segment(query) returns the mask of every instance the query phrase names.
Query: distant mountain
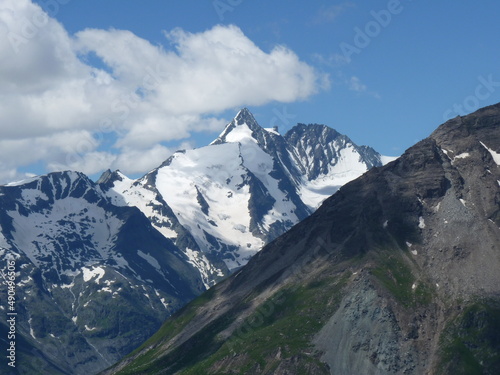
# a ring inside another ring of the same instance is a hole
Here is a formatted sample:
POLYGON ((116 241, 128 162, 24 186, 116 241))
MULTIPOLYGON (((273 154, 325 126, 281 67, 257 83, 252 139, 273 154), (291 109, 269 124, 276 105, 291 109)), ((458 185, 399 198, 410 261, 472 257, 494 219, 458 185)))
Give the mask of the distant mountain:
MULTIPOLYGON (((383 167, 375 167, 359 178, 345 185, 323 204, 317 211, 271 243, 251 259, 245 267, 192 302, 165 323, 162 328, 137 350, 104 374, 381 374, 499 374, 500 367, 500 103, 464 117, 458 117, 443 124, 429 137, 409 149, 397 160, 383 167)), ((312 178, 321 170, 322 164, 314 160, 307 170, 312 178)))
MULTIPOLYGON (((63 172, 35 178, 27 182, 0 187, 0 262, 3 275, 7 274, 7 260, 15 261, 16 279, 15 296, 16 300, 18 347, 17 369, 24 374, 89 374, 108 366, 129 352, 153 333, 167 317, 205 289, 198 271, 188 263, 187 257, 171 242, 154 229, 141 211, 134 207, 120 207, 113 205, 98 186, 81 173, 63 172)), ((4 282, 0 291, 0 309, 6 313, 7 290, 4 282)), ((0 332, 7 332, 6 318, 0 321, 0 332)), ((6 333, 0 339, 5 345, 6 333)))
POLYGON ((362 174, 372 167, 382 165, 381 155, 366 146, 358 147, 347 137, 324 125, 298 125, 282 136, 276 130, 262 128, 247 109, 242 109, 215 141, 205 147, 177 152, 161 165, 139 180, 131 180, 120 173, 108 171, 99 182, 115 205, 135 206, 141 209, 159 231, 174 242, 190 259, 191 263, 198 268, 207 286, 213 285, 222 278, 242 266, 266 244, 311 214, 321 202, 337 190, 340 186, 362 174))

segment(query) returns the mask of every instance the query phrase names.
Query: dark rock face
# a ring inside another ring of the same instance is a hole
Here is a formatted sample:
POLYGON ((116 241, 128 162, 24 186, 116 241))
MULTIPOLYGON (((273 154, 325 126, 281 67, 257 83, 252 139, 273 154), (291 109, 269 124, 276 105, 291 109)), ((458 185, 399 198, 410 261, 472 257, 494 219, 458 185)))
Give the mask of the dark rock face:
POLYGON ((157 373, 200 373, 209 374, 238 372, 250 374, 306 372, 312 374, 366 373, 375 374, 479 373, 495 374, 500 372, 497 333, 499 327, 500 265, 500 104, 482 109, 468 116, 455 118, 442 125, 429 137, 408 150, 397 160, 383 167, 377 167, 344 186, 309 217, 264 248, 241 270, 186 307, 182 314, 166 322, 160 333, 149 340, 131 357, 108 370, 105 374, 157 373))
POLYGON ((367 165, 368 169, 377 166, 382 166, 379 154, 371 148, 366 146, 357 146, 346 136, 339 133, 335 130, 323 125, 313 124, 307 125, 303 124, 299 124, 285 134, 284 138, 295 151, 298 156, 300 169, 307 175, 308 180, 313 180, 324 174, 328 174, 330 165, 338 163, 341 157, 340 152, 348 146, 358 153, 361 161, 367 165), (321 145, 324 147, 317 147, 321 145))

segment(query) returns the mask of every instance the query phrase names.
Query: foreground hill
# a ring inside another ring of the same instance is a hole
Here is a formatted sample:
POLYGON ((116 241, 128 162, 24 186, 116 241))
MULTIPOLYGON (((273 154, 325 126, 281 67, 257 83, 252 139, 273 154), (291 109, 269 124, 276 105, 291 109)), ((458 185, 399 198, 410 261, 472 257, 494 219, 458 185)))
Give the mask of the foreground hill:
POLYGON ((500 105, 494 105, 464 117, 458 117, 443 124, 429 137, 408 150, 397 160, 383 167, 375 168, 344 186, 313 214, 267 246, 236 274, 211 289, 177 313, 140 348, 104 374, 432 374, 499 374, 500 368, 500 105))

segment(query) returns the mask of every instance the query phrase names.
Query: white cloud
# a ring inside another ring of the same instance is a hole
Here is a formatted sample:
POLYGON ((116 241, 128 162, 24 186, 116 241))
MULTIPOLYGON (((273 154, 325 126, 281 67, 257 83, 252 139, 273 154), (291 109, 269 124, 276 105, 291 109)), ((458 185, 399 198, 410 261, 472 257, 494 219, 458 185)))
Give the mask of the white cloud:
POLYGON ((331 68, 338 68, 348 64, 349 63, 349 59, 344 56, 345 55, 339 54, 331 54, 327 56, 322 55, 322 54, 317 53, 313 55, 314 60, 319 64, 324 65, 331 68))
POLYGON ((377 99, 380 99, 380 95, 378 93, 374 92, 368 91, 368 87, 364 84, 361 81, 357 76, 352 76, 347 83, 348 85, 349 90, 360 93, 365 93, 370 95, 377 99))
POLYGON ((348 9, 355 7, 355 4, 351 2, 344 2, 344 3, 326 6, 322 6, 318 11, 316 16, 314 19, 314 23, 320 24, 325 23, 330 23, 334 21, 343 13, 348 9))
POLYGON ((166 160, 173 152, 169 149, 161 145, 155 145, 152 149, 146 150, 142 150, 126 149, 115 159, 112 165, 113 169, 118 169, 126 174, 143 173, 159 166, 160 162, 166 160))
POLYGON ((361 83, 360 79, 358 77, 354 76, 352 76, 349 81, 349 90, 357 92, 366 92, 367 90, 367 86, 361 83))
POLYGON ((49 170, 66 166, 91 174, 115 165, 129 171, 142 172, 161 163, 168 153, 162 142, 188 138, 193 132, 221 130, 225 122, 216 115, 228 109, 246 106, 259 106, 273 101, 290 102, 306 99, 328 85, 328 79, 300 60, 294 52, 280 45, 267 52, 257 46, 236 26, 216 26, 204 32, 191 33, 178 29, 165 33, 166 46, 154 45, 129 31, 87 29, 70 36, 62 25, 29 0, 3 0, 0 6, 0 86, 0 143, 2 162, 0 166, 0 178, 16 174, 19 167, 42 162, 49 170), (95 55, 103 61, 106 71, 87 64, 89 54, 95 55), (104 139, 114 138, 115 147, 106 149, 100 142, 104 139))

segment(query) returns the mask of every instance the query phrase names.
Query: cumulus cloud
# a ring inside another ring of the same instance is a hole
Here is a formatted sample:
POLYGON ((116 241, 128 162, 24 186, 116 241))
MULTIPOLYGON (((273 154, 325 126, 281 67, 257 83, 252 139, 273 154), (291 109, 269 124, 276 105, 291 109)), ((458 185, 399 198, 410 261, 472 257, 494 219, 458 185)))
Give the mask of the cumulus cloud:
POLYGON ((129 31, 87 29, 70 36, 63 26, 30 0, 3 0, 0 7, 0 128, 2 136, 0 140, 0 176, 13 176, 18 168, 33 163, 43 163, 47 170, 70 168, 92 174, 113 166, 120 166, 125 173, 145 172, 163 161, 170 151, 161 142, 186 139, 194 132, 221 130, 226 121, 218 115, 228 109, 244 106, 259 106, 273 101, 290 102, 306 99, 328 85, 328 79, 300 60, 294 52, 282 46, 276 46, 269 53, 259 48, 236 26, 216 26, 203 32, 191 33, 178 28, 165 33, 165 45, 155 45, 129 31), (100 59, 103 63, 93 67, 89 57, 100 59))

